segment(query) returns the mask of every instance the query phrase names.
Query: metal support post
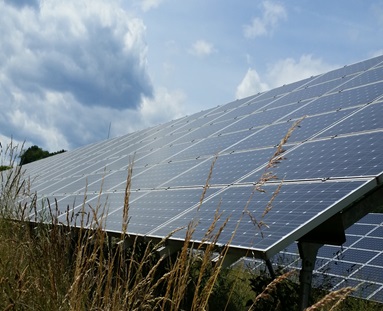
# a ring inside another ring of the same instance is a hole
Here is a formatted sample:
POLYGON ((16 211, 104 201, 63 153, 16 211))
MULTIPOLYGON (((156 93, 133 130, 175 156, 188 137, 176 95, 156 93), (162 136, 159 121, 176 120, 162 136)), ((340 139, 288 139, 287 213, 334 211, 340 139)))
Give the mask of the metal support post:
POLYGON ((299 241, 298 246, 299 251, 302 262, 302 266, 299 277, 300 283, 300 303, 299 310, 304 311, 308 306, 312 283, 312 276, 318 250, 323 244, 309 242, 305 242, 299 241))

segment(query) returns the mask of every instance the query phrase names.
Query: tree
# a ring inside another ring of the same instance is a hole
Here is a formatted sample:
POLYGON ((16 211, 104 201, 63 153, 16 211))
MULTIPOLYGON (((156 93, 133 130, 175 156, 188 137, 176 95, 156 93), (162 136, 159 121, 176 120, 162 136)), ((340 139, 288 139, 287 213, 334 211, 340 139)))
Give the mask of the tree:
POLYGON ((54 155, 60 153, 65 152, 65 150, 61 150, 53 153, 49 153, 48 151, 44 150, 36 145, 34 145, 23 151, 20 155, 20 165, 22 165, 35 161, 54 155))
POLYGON ((4 165, 0 165, 0 171, 4 171, 13 168, 10 166, 4 165))

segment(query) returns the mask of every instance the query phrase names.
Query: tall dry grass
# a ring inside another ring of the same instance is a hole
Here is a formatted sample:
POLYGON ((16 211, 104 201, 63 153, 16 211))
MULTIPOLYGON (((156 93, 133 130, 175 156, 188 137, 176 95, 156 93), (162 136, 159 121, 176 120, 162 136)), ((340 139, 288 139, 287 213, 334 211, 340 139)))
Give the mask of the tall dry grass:
MULTIPOLYGON (((249 287, 249 276, 245 271, 223 269, 223 264, 229 248, 229 243, 223 247, 217 247, 218 240, 229 219, 221 222, 222 214, 218 205, 214 218, 201 243, 194 244, 193 235, 198 226, 198 221, 191 221, 187 227, 182 247, 173 254, 163 256, 161 251, 167 244, 173 232, 159 242, 145 241, 138 238, 132 239, 128 235, 129 221, 129 201, 134 161, 129 165, 126 183, 121 234, 112 236, 104 230, 108 212, 106 203, 99 200, 96 206, 92 206, 90 214, 85 212, 85 199, 80 216, 80 222, 76 228, 72 226, 74 214, 68 207, 65 223, 59 222, 57 201, 53 202, 45 201, 45 214, 38 213, 42 203, 37 201, 37 195, 30 192, 30 181, 23 176, 22 168, 15 164, 16 155, 14 146, 6 151, 11 154, 10 169, 2 173, 0 200, 0 310, 189 310, 252 310, 258 302, 267 295, 272 296, 277 284, 288 278, 289 274, 276 279, 256 298, 249 287), (245 305, 249 299, 254 302, 250 305, 245 305), (28 199, 25 201, 19 201, 20 196, 28 199), (218 260, 213 263, 212 258, 218 256, 218 260), (28 215, 34 215, 32 219, 28 215)), ((296 123, 282 140, 270 161, 265 172, 250 195, 249 201, 259 191, 264 191, 262 186, 267 182, 276 178, 271 171, 283 158, 283 146, 287 141, 293 130, 300 123, 296 123)), ((199 208, 203 204, 214 168, 215 158, 207 175, 206 183, 200 198, 199 208)), ((260 230, 267 225, 260 219, 255 219, 245 206, 244 216, 248 215, 260 230)), ((280 184, 264 210, 263 217, 272 209, 272 204, 280 189, 280 184)))

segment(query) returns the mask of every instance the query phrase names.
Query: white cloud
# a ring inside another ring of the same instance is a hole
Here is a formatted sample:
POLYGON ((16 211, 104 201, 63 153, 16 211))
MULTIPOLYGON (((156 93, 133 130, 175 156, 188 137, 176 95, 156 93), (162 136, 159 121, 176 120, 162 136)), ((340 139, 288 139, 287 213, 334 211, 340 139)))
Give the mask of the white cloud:
POLYGON ((169 120, 179 118, 184 115, 185 111, 183 109, 186 99, 186 95, 182 91, 178 90, 174 91, 170 91, 163 87, 159 87, 161 88, 156 89, 154 98, 144 98, 141 104, 139 111, 141 117, 144 122, 147 126, 159 123, 162 123, 169 120))
POLYGON ((215 52, 215 50, 213 44, 204 40, 196 40, 198 41, 194 42, 190 50, 190 53, 197 56, 202 57, 208 56, 215 52))
POLYGON ((256 70, 254 69, 249 68, 243 79, 239 85, 238 86, 236 92, 236 98, 243 98, 252 95, 265 91, 269 89, 268 85, 266 83, 262 82, 256 70))
POLYGON ((337 66, 326 64, 322 59, 318 58, 313 58, 312 55, 302 55, 298 61, 292 58, 288 58, 278 61, 269 67, 267 75, 267 79, 271 87, 275 87, 301 80, 307 78, 311 76, 318 75, 336 68, 337 66))
POLYGON ((142 102, 138 110, 130 111, 126 110, 121 112, 116 116, 113 117, 112 128, 112 135, 115 136, 121 135, 126 133, 146 128, 153 125, 166 122, 170 120, 179 118, 185 115, 185 109, 186 95, 180 90, 171 91, 164 87, 155 88, 154 96, 151 98, 143 98, 142 102))
POLYGON ((145 12, 156 8, 160 5, 163 0, 139 0, 140 5, 142 10, 145 12))
POLYGON ((283 20, 287 18, 287 14, 285 9, 282 4, 270 1, 262 1, 262 17, 257 17, 253 19, 250 25, 244 25, 244 33, 245 37, 250 38, 254 38, 259 36, 263 36, 269 34, 274 31, 278 24, 280 20, 283 20))
POLYGON ((38 92, 42 89, 72 93, 75 98, 84 105, 91 105, 112 106, 117 108, 138 107, 142 95, 150 96, 152 89, 146 66, 146 57, 147 47, 145 41, 145 27, 142 21, 121 10, 114 1, 108 2, 97 0, 89 2, 82 0, 77 1, 69 0, 64 2, 55 0, 45 0, 38 9, 32 10, 28 7, 16 8, 0 2, 0 9, 8 18, 0 20, 0 27, 4 33, 10 34, 0 38, 0 46, 2 46, 4 57, 0 57, 0 68, 12 80, 17 82, 20 89, 28 89, 38 92))
POLYGON ((267 72, 260 76, 255 69, 248 69, 243 79, 236 89, 236 98, 242 98, 262 92, 282 85, 287 84, 329 71, 340 66, 338 66, 327 64, 322 59, 314 58, 310 55, 302 55, 298 61, 292 58, 288 58, 280 60, 269 66, 267 72))
POLYGON ((133 116, 140 113, 142 99, 154 97, 154 91, 148 73, 146 57, 145 26, 142 20, 133 17, 121 8, 118 1, 100 1, 70 0, 66 1, 50 0, 42 1, 32 7, 23 0, 18 0, 17 5, 0 1, 0 10, 5 18, 0 18, 0 28, 2 32, 0 39, 0 126, 0 135, 8 138, 12 136, 17 141, 26 141, 27 145, 36 144, 50 151, 72 148, 105 138, 109 123, 118 115, 133 116))

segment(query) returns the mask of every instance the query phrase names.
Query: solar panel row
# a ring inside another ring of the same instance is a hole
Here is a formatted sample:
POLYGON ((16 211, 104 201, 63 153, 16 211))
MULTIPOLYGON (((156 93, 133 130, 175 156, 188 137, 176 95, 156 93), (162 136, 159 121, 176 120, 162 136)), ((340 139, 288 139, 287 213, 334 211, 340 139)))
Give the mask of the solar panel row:
MULTIPOLYGON (((100 193, 107 203, 109 214, 105 229, 116 232, 121 230, 123 199, 128 165, 134 158, 130 214, 129 233, 161 238, 177 227, 184 227, 195 217, 201 223, 193 238, 200 242, 220 203, 223 216, 231 219, 221 236, 221 243, 227 242, 241 219, 241 223, 231 244, 233 248, 252 250, 262 256, 271 256, 333 215, 376 186, 383 171, 382 145, 383 131, 383 57, 381 56, 240 100, 151 128, 97 143, 33 163, 25 165, 26 173, 32 177, 32 191, 36 191, 40 198, 56 199, 62 212, 69 206, 79 212, 87 192, 86 206, 97 204, 100 193), (244 210, 254 185, 260 178, 277 145, 293 123, 303 118, 285 148, 285 160, 273 171, 285 181, 271 211, 263 218, 263 209, 277 186, 271 182, 265 186, 266 194, 256 194, 250 203, 252 215, 268 224, 260 233, 244 210), (210 189, 199 211, 196 210, 213 161, 218 154, 210 184, 210 189)), ((182 239, 183 233, 179 231, 174 238, 182 239)))

